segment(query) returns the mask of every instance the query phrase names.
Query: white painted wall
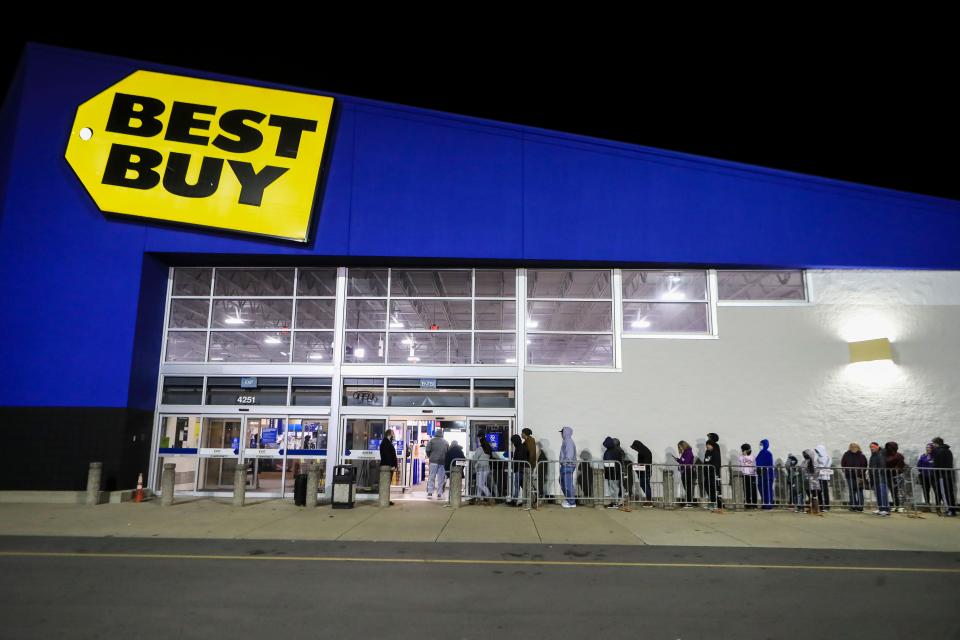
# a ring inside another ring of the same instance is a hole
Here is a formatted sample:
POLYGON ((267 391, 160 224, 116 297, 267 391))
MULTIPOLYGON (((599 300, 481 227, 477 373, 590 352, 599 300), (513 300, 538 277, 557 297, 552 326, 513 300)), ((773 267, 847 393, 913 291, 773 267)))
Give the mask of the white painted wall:
POLYGON ((654 452, 654 461, 665 461, 680 439, 688 440, 701 455, 707 431, 720 434, 724 464, 747 441, 758 451, 760 438, 769 438, 775 459, 825 443, 838 463, 850 440, 860 443, 865 452, 870 441, 897 441, 911 465, 930 439, 938 435, 959 450, 960 438, 960 272, 848 271, 809 271, 808 278, 815 303, 802 306, 719 307, 719 340, 623 339, 623 372, 525 372, 524 423, 533 429, 551 459, 558 454, 560 425, 573 426, 577 446, 599 457, 606 434, 619 438, 625 450, 634 439, 641 439, 654 452), (896 362, 850 364, 846 341, 890 337, 896 362))

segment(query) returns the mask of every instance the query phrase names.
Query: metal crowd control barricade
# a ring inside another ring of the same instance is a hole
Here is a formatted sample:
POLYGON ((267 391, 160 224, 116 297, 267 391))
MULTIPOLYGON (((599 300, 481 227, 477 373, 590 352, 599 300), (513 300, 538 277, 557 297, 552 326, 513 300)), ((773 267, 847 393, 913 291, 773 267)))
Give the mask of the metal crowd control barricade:
POLYGON ((629 480, 625 475, 625 466, 618 461, 600 460, 578 460, 571 464, 554 460, 538 462, 537 479, 539 486, 535 492, 539 501, 561 503, 566 499, 562 484, 565 479, 565 475, 569 474, 569 486, 574 504, 579 506, 588 505, 600 506, 618 504, 627 504, 629 500, 629 480))
POLYGON ((462 497, 466 500, 474 501, 478 503, 488 500, 494 502, 518 503, 530 506, 533 498, 531 467, 528 461, 519 461, 497 458, 486 460, 479 460, 471 458, 457 461, 464 469, 462 497))
POLYGON ((960 498, 958 498, 958 477, 960 477, 960 469, 926 468, 911 468, 910 473, 910 481, 912 490, 914 510, 943 515, 960 513, 960 498))
POLYGON ((718 496, 722 495, 722 475, 717 474, 715 467, 708 464, 683 465, 658 463, 648 464, 632 463, 630 467, 629 481, 627 487, 631 504, 645 506, 658 506, 670 509, 686 506, 712 508, 717 505, 718 496))

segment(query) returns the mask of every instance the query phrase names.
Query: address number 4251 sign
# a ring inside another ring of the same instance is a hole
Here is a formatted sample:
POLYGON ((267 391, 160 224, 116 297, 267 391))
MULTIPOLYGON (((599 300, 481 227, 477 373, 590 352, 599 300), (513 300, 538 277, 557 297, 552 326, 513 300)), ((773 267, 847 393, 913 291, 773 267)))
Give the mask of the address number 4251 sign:
POLYGON ((65 157, 101 210, 105 212, 239 231, 306 242, 333 105, 334 98, 143 71, 137 71, 78 107, 65 157))

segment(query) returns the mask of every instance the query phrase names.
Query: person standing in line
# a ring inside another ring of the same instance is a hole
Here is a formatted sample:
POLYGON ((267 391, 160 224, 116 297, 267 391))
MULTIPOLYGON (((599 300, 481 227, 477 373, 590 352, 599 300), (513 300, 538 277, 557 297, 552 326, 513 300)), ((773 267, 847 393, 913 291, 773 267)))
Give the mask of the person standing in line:
MULTIPOLYGON (((391 429, 387 429, 380 443, 379 449, 381 466, 390 466, 395 473, 398 468, 398 461, 394 441, 394 433, 391 429)), ((392 505, 395 503, 391 500, 388 504, 392 505)))
POLYGON ((486 437, 482 436, 479 442, 479 447, 474 455, 474 459, 476 467, 476 478, 479 500, 489 505, 493 505, 489 484, 490 466, 490 462, 493 457, 492 447, 486 437))
POLYGON ((649 507, 653 507, 651 491, 650 479, 652 460, 652 454, 649 448, 644 445, 640 440, 634 440, 630 448, 637 452, 637 480, 640 488, 643 492, 645 500, 642 506, 649 507))
POLYGON ((693 450, 687 442, 682 440, 678 442, 678 452, 680 457, 673 457, 679 466, 681 481, 684 489, 685 499, 683 508, 693 508, 694 499, 693 494, 694 489, 693 466, 695 460, 693 450))
POLYGON ((769 442, 766 438, 760 441, 761 446, 761 450, 756 457, 756 463, 759 479, 759 485, 762 507, 765 511, 773 509, 774 497, 774 459, 772 454, 769 449, 769 442))
MULTIPOLYGON (((934 444, 929 442, 926 446, 925 453, 920 456, 917 463, 921 485, 924 496, 924 501, 928 511, 933 511, 933 505, 931 502, 931 491, 934 487, 934 465, 933 456, 934 444)), ((937 500, 939 506, 939 493, 934 490, 933 493, 937 500)))
POLYGON ((803 472, 796 456, 791 453, 787 457, 785 466, 790 497, 790 502, 794 507, 796 513, 804 513, 804 481, 803 472))
POLYGON ((603 461, 617 464, 604 464, 604 476, 606 488, 606 493, 613 501, 606 506, 609 508, 620 508, 622 505, 622 497, 621 493, 622 477, 623 452, 619 444, 619 440, 609 436, 604 439, 602 444, 604 448, 603 461))
POLYGON ((521 436, 517 434, 511 435, 511 443, 514 447, 512 452, 513 490, 511 495, 511 499, 507 501, 507 504, 516 504, 517 507, 523 506, 523 497, 522 492, 525 464, 528 459, 528 455, 526 447, 521 436))
POLYGON ((945 444, 941 437, 936 437, 931 441, 935 446, 933 453, 935 480, 935 487, 938 491, 939 501, 945 509, 944 515, 950 517, 956 516, 958 507, 956 497, 954 462, 953 455, 949 445, 945 444))
POLYGON ((426 453, 429 463, 429 474, 427 486, 427 498, 430 499, 436 485, 436 495, 437 499, 441 499, 446 478, 445 471, 446 457, 449 449, 449 445, 443 437, 441 429, 437 428, 434 432, 434 436, 428 442, 426 448, 426 453))
POLYGON ((574 477, 577 465, 577 453, 576 446, 572 438, 573 428, 566 426, 561 428, 560 433, 562 438, 562 442, 559 456, 560 462, 560 481, 562 492, 565 498, 561 506, 564 508, 576 508, 576 504, 574 484, 574 477))
POLYGON ((848 488, 850 505, 848 511, 863 512, 864 497, 863 482, 864 484, 863 469, 867 468, 867 460, 857 443, 851 442, 847 450, 841 458, 841 466, 848 488))
POLYGON ((719 436, 712 432, 707 434, 707 449, 711 451, 709 463, 705 458, 705 462, 714 466, 715 484, 711 497, 715 494, 716 498, 716 508, 723 510, 722 468, 721 453, 719 442, 719 436))
POLYGON ((741 445, 741 454, 738 459, 743 484, 745 509, 756 509, 757 505, 757 476, 756 459, 752 452, 752 448, 747 442, 741 445))
POLYGON ((832 465, 832 458, 829 454, 825 445, 821 444, 815 447, 815 452, 816 456, 814 462, 819 471, 821 502, 824 511, 830 511, 830 482, 833 474, 832 465))
POLYGON ((803 459, 802 470, 807 490, 810 496, 810 508, 809 513, 813 515, 821 515, 820 508, 821 488, 819 468, 816 467, 815 459, 817 454, 814 450, 808 449, 803 451, 803 459))
POLYGON ((523 428, 521 432, 527 452, 531 475, 530 482, 531 491, 537 492, 537 500, 531 503, 535 506, 539 500, 541 487, 538 481, 537 467, 539 458, 539 450, 531 428, 523 428))
POLYGON ((878 505, 878 509, 873 511, 874 515, 885 516, 890 516, 887 491, 886 455, 877 442, 871 442, 870 445, 871 454, 868 465, 870 481, 874 488, 878 505))
POLYGON ((898 450, 898 444, 895 442, 887 442, 884 446, 884 453, 886 457, 886 462, 888 477, 887 483, 893 499, 893 510, 897 512, 904 512, 903 503, 905 499, 904 493, 905 491, 903 474, 905 467, 905 460, 903 456, 898 450))

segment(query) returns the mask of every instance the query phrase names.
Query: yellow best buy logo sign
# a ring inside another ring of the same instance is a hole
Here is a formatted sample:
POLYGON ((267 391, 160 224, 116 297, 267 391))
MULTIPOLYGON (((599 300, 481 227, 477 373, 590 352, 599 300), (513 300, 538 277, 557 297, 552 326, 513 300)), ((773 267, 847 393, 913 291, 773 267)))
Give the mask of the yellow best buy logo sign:
POLYGON ((143 71, 138 71, 78 107, 65 157, 101 211, 302 241, 306 241, 333 104, 333 98, 143 71))

